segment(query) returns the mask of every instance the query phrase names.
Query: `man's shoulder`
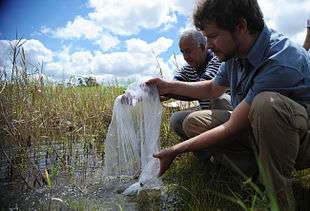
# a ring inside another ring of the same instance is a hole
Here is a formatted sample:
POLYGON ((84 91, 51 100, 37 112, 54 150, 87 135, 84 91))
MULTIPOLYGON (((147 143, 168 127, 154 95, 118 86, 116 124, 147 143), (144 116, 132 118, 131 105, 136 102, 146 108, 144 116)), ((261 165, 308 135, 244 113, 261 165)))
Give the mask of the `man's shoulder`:
POLYGON ((302 47, 285 36, 281 34, 274 31, 272 31, 270 39, 270 47, 266 59, 267 60, 271 61, 272 64, 275 65, 287 66, 293 68, 297 68, 304 63, 308 63, 309 59, 309 54, 308 56, 306 50, 302 48, 302 47))
POLYGON ((189 81, 196 80, 197 74, 195 69, 189 65, 185 65, 180 68, 181 69, 176 70, 174 77, 174 80, 185 81, 189 81))
POLYGON ((193 74, 196 70, 192 67, 189 65, 183 65, 181 68, 176 71, 176 74, 193 74))
POLYGON ((194 70, 194 68, 187 64, 183 65, 179 70, 179 72, 189 71, 190 69, 190 71, 194 70))
POLYGON ((209 61, 209 65, 210 63, 213 64, 211 63, 216 64, 221 64, 222 63, 218 57, 216 56, 215 56, 209 61))
POLYGON ((220 68, 218 67, 220 67, 222 63, 218 57, 214 56, 209 62, 206 68, 207 69, 212 68, 215 69, 213 68, 218 69, 220 68))

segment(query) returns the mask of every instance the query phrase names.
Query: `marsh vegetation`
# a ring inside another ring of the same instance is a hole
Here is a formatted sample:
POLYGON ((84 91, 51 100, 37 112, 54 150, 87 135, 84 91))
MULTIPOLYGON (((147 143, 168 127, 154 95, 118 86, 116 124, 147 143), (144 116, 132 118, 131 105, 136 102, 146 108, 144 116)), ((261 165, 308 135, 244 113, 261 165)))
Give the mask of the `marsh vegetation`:
MULTIPOLYGON (((259 185, 244 177, 239 173, 223 167, 200 161, 190 154, 177 158, 170 169, 162 178, 165 185, 160 193, 149 191, 141 192, 135 197, 125 197, 119 192, 133 183, 130 178, 121 178, 122 184, 103 178, 104 152, 104 142, 112 114, 114 99, 124 92, 125 88, 116 83, 102 85, 92 84, 82 86, 50 83, 42 78, 43 65, 28 66, 21 39, 11 44, 11 66, 7 69, 1 69, 0 78, 0 137, 1 141, 0 154, 0 210, 15 209, 29 210, 34 209, 47 210, 177 210, 251 210, 258 208, 265 210, 272 209, 272 201, 268 193, 259 185)), ((309 193, 310 187, 309 170, 298 172, 298 176, 304 176, 296 190, 297 205, 302 209, 309 208, 309 193)), ((179 141, 178 137, 169 130, 169 118, 174 109, 164 108, 160 135, 161 147, 170 146, 179 141)))

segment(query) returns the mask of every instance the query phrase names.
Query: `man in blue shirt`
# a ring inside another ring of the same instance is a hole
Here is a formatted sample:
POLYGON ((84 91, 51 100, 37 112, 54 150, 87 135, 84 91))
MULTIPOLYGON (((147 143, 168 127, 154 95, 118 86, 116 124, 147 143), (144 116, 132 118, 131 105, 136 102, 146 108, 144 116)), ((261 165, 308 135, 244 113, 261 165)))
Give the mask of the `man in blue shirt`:
POLYGON ((256 157, 262 168, 260 175, 264 180, 267 191, 274 191, 280 210, 294 210, 294 201, 292 195, 292 173, 297 169, 310 168, 310 123, 309 118, 310 106, 310 59, 305 50, 282 35, 271 30, 265 25, 262 13, 256 0, 237 1, 233 0, 200 0, 194 15, 194 24, 208 39, 208 46, 220 60, 225 61, 215 79, 207 81, 188 83, 172 81, 165 81, 158 78, 152 79, 145 83, 157 85, 161 94, 180 94, 201 99, 218 97, 230 87, 233 108, 233 112, 213 110, 198 111, 190 114, 184 121, 183 128, 187 136, 191 138, 183 142, 161 151, 153 157, 160 158, 160 175, 166 171, 176 156, 183 153, 204 150, 210 152, 220 163, 222 157, 227 158, 241 167, 242 162, 253 163, 240 170, 245 170, 256 166, 256 157))

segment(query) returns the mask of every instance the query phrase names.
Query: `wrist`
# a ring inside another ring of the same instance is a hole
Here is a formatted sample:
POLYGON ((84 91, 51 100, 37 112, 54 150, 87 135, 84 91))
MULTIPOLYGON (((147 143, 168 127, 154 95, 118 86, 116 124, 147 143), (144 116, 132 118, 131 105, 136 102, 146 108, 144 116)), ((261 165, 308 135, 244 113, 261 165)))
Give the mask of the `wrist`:
POLYGON ((174 157, 176 157, 180 154, 182 154, 182 152, 181 152, 179 147, 177 146, 179 145, 175 145, 170 148, 171 152, 172 153, 174 157))
POLYGON ((170 81, 168 85, 168 93, 171 94, 175 94, 175 89, 176 83, 179 81, 170 81))
POLYGON ((187 141, 182 142, 171 147, 171 149, 175 156, 185 153, 190 152, 190 144, 188 143, 188 139, 187 141))

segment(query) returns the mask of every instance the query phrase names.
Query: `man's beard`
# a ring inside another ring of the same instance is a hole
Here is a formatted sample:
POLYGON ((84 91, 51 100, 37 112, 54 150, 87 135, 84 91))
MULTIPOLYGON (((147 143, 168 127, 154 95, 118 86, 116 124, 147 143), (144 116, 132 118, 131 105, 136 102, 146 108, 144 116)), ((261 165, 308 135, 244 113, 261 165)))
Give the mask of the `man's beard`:
POLYGON ((224 58, 222 58, 218 59, 222 62, 225 62, 235 57, 231 55, 225 55, 224 58))
POLYGON ((221 62, 225 62, 235 57, 236 53, 234 50, 232 53, 224 55, 224 57, 219 57, 218 55, 218 57, 220 61, 221 62))
POLYGON ((229 60, 237 57, 240 47, 240 42, 236 35, 233 33, 232 32, 233 43, 234 47, 232 51, 230 52, 228 52, 230 53, 226 55, 225 54, 223 58, 219 58, 221 62, 225 62, 229 60))

